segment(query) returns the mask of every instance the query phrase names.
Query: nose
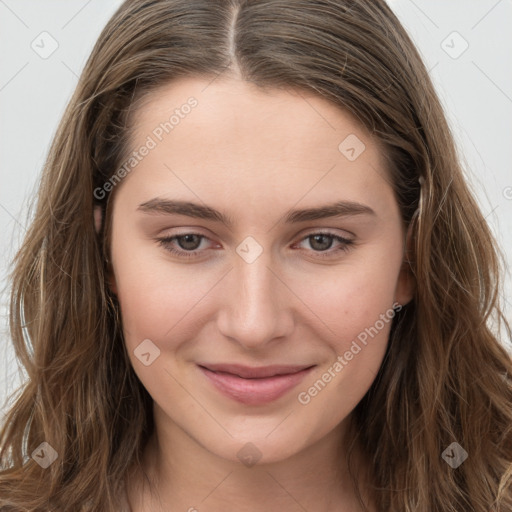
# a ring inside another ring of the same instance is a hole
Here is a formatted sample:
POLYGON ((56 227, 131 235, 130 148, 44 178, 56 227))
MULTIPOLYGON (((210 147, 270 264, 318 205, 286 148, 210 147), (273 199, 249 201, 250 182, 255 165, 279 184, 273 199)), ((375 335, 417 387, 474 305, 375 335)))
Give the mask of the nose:
POLYGON ((248 349, 254 350, 267 347, 271 343, 290 335, 293 329, 293 318, 292 311, 294 299, 293 293, 286 284, 286 280, 279 270, 274 270, 268 250, 263 252, 254 262, 250 263, 237 256, 234 261, 234 267, 228 275, 221 291, 223 296, 220 300, 222 307, 218 317, 218 327, 221 334, 248 349))

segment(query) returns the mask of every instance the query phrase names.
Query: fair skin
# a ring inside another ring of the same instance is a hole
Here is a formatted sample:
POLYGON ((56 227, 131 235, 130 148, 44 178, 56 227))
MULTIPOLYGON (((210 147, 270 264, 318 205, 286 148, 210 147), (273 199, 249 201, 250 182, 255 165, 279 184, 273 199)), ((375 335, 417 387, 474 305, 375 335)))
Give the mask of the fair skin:
MULTIPOLYGON (((119 298, 126 346, 133 368, 154 401, 155 434, 144 452, 144 469, 152 484, 152 493, 139 474, 128 483, 128 497, 132 511, 262 511, 355 512, 360 510, 346 467, 346 433, 353 410, 372 384, 384 357, 391 322, 387 321, 360 351, 332 378, 333 364, 350 349, 352 342, 396 303, 405 304, 412 299, 413 287, 403 264, 405 234, 383 157, 374 140, 350 115, 316 95, 282 90, 263 91, 236 78, 210 81, 185 77, 153 93, 136 115, 132 149, 140 148, 157 127, 192 95, 199 102, 140 162, 115 189, 111 245, 111 289, 119 298), (275 364, 313 367, 297 385, 269 403, 244 403, 219 391, 199 368, 199 363, 235 363, 256 368, 275 364), (230 226, 217 220, 139 209, 140 205, 155 198, 188 201, 214 208, 233 220, 230 226), (340 201, 359 203, 374 211, 346 211, 344 215, 285 223, 287 211, 315 208, 340 201), (367 147, 353 162, 340 152, 338 145, 352 133, 367 147), (144 339, 160 349, 160 355, 147 367, 134 352, 144 339), (305 393, 331 368, 331 380, 318 392, 305 393), (256 257, 250 263, 236 250, 249 235, 254 241, 243 247, 256 257), (244 446, 258 460, 249 467, 237 454, 244 446), (157 238, 199 233, 161 245, 157 238), (188 259, 168 252, 170 248, 196 255, 188 259), (353 241, 349 246, 337 240, 335 236, 353 241)), ((368 463, 362 456, 357 458, 360 469, 368 463)))

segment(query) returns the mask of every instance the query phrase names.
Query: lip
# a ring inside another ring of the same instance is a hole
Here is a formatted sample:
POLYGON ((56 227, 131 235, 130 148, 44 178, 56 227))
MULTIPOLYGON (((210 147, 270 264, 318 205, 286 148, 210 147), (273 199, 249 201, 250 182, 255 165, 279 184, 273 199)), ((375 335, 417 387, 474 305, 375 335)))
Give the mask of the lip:
POLYGON ((237 401, 247 405, 259 405, 269 403, 278 399, 300 383, 305 376, 312 370, 315 365, 292 366, 286 365, 277 365, 262 367, 252 367, 230 364, 209 364, 205 365, 199 364, 198 366, 201 371, 217 389, 225 395, 237 401))

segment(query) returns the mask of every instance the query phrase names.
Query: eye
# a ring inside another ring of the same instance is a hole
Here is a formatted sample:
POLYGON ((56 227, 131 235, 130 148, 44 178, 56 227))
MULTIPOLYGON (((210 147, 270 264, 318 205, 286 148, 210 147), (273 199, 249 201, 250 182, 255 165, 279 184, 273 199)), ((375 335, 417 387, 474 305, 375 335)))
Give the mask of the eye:
MULTIPOLYGON (((169 252, 179 257, 188 258, 197 258, 202 251, 197 251, 203 239, 207 239, 207 237, 198 233, 191 232, 167 237, 157 238, 158 243, 162 246, 169 252), (179 247, 180 248, 176 248, 175 241, 179 247)), ((303 238, 300 243, 302 243, 309 239, 313 252, 318 253, 318 257, 322 258, 333 257, 335 253, 342 251, 347 252, 352 244, 354 244, 354 240, 347 239, 331 232, 317 232, 309 235, 303 238), (330 250, 333 244, 333 240, 340 244, 337 248, 330 250)))
POLYGON ((315 250, 312 252, 319 253, 317 257, 324 258, 334 257, 339 251, 347 252, 354 243, 354 240, 351 240, 331 232, 320 232, 316 233, 312 233, 304 238, 301 243, 308 240, 310 244, 315 250), (340 244, 337 248, 330 250, 333 244, 333 239, 340 244))
POLYGON ((158 243, 171 253, 180 257, 189 258, 198 257, 196 250, 201 243, 201 239, 206 239, 206 236, 196 233, 184 233, 186 234, 176 235, 169 237, 158 238, 158 243), (172 244, 176 240, 181 247, 182 245, 182 249, 178 249, 172 244))

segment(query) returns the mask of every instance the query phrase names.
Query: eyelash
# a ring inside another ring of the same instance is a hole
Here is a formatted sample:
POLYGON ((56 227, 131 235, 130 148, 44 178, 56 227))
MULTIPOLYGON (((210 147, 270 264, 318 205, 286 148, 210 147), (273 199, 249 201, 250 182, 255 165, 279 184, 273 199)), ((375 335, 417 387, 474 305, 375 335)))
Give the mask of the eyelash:
MULTIPOLYGON (((172 254, 182 258, 189 259, 198 257, 198 253, 197 250, 191 251, 179 250, 171 246, 172 241, 179 238, 191 235, 195 235, 203 239, 207 239, 207 237, 199 233, 189 232, 191 233, 185 233, 168 237, 157 238, 159 245, 172 254)), ((342 244, 342 246, 335 249, 328 249, 324 251, 312 251, 316 253, 320 259, 333 257, 333 253, 336 253, 340 251, 344 252, 348 252, 354 243, 354 240, 347 239, 330 232, 314 232, 301 239, 300 242, 312 237, 320 235, 326 236, 334 239, 342 244)))

